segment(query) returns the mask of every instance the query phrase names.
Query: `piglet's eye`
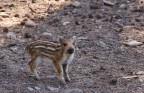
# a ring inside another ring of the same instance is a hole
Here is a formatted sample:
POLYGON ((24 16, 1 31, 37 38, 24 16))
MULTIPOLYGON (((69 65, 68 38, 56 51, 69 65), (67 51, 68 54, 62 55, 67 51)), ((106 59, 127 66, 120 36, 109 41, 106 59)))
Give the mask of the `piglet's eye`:
POLYGON ((63 46, 67 46, 67 44, 65 43, 63 43, 63 46))

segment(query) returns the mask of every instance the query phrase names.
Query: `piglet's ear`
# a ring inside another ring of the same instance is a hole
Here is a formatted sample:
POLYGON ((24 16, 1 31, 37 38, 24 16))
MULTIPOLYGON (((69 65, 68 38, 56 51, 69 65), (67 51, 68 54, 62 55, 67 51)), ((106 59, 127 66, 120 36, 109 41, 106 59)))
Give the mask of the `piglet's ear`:
POLYGON ((77 42, 77 39, 75 35, 74 37, 73 35, 72 40, 74 44, 75 46, 77 42))
POLYGON ((59 36, 59 41, 62 45, 63 41, 63 37, 61 36, 59 36))

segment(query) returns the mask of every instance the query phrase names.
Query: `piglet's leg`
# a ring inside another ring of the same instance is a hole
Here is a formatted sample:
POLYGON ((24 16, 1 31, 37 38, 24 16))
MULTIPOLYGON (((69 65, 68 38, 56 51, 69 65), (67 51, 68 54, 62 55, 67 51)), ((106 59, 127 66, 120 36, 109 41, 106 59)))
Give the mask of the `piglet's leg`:
POLYGON ((36 77, 36 79, 39 79, 39 76, 36 69, 37 64, 36 59, 37 61, 37 57, 33 57, 29 63, 28 64, 31 71, 36 77))
POLYGON ((54 62, 54 65, 59 75, 59 78, 64 85, 66 84, 64 77, 62 66, 60 63, 61 62, 54 62))
POLYGON ((65 63, 61 66, 63 66, 63 70, 65 78, 65 81, 70 82, 70 79, 68 73, 68 65, 69 64, 65 63))

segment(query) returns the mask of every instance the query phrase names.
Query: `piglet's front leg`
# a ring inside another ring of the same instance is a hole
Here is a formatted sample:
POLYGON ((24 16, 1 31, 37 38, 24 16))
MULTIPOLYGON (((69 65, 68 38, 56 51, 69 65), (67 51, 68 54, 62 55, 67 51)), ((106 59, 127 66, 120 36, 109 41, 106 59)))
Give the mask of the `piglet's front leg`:
POLYGON ((69 64, 66 63, 62 64, 64 74, 65 80, 65 81, 70 82, 70 79, 68 73, 68 65, 69 64))
POLYGON ((54 65, 59 75, 59 78, 64 85, 66 85, 66 83, 64 77, 62 66, 59 62, 54 62, 54 65))

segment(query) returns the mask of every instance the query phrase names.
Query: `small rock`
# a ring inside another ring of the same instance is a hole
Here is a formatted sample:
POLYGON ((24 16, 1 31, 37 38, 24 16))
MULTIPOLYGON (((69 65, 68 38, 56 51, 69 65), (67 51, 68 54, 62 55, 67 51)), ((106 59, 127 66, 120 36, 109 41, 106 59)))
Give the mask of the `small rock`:
POLYGON ((47 32, 45 32, 40 35, 45 36, 47 36, 50 37, 48 36, 52 37, 52 34, 47 32))
POLYGON ((102 48, 109 49, 109 48, 106 43, 102 42, 104 41, 99 41, 99 44, 102 48))
POLYGON ((130 0, 128 0, 127 3, 130 3, 130 0))
POLYGON ((29 40, 25 39, 20 39, 18 40, 22 43, 25 43, 29 40))
POLYGON ((84 40, 88 39, 88 36, 83 37, 85 36, 81 36, 77 38, 79 39, 77 40, 84 40))
POLYGON ((25 0, 20 0, 20 2, 28 2, 25 0))
POLYGON ((11 47, 10 46, 10 50, 14 52, 17 51, 17 47, 15 46, 11 47))
POLYGON ((28 21, 25 21, 25 25, 29 27, 33 27, 37 25, 34 21, 30 20, 26 20, 28 21))
POLYGON ((144 76, 143 75, 139 77, 139 80, 142 82, 144 82, 144 76))
POLYGON ((66 93, 82 93, 84 92, 80 89, 67 89, 63 92, 66 93))
POLYGON ((84 50, 80 51, 84 54, 86 54, 88 53, 84 50))
POLYGON ((142 18, 138 18, 140 17, 136 18, 135 17, 135 21, 140 22, 142 21, 142 18))
POLYGON ((68 22, 63 22, 63 24, 64 26, 70 24, 70 22, 66 21, 68 22))
POLYGON ((7 69, 7 65, 0 64, 1 65, 0 68, 3 69, 7 69))
POLYGON ((56 88, 49 86, 46 87, 51 91, 56 92, 58 92, 59 88, 56 88))
POLYGON ((114 17, 117 19, 122 19, 122 15, 115 15, 114 17))
POLYGON ((5 38, 0 38, 0 47, 3 47, 5 42, 5 38))
POLYGON ((140 24, 143 28, 144 26, 144 22, 140 22, 140 24))
POLYGON ((83 84, 88 86, 92 86, 95 85, 93 80, 87 79, 83 81, 83 84))
POLYGON ((24 38, 32 38, 33 37, 31 33, 25 33, 24 36, 24 38))
POLYGON ((2 31, 7 33, 9 31, 7 27, 5 27, 2 29, 4 30, 2 31))
POLYGON ((82 25, 82 29, 88 29, 88 26, 84 25, 82 25))
POLYGON ((105 71, 107 69, 102 66, 100 66, 100 69, 101 71, 105 71))
POLYGON ((20 25, 25 25, 25 21, 21 21, 20 25))
POLYGON ((78 8, 81 7, 81 3, 79 1, 75 1, 71 3, 73 6, 78 8))
POLYGON ((103 0, 104 4, 110 6, 114 6, 116 4, 107 0, 103 0))
POLYGON ((117 83, 117 79, 112 79, 112 81, 111 79, 109 83, 112 85, 116 85, 117 83))
POLYGON ((50 75, 52 76, 49 75, 45 77, 51 79, 53 79, 57 77, 54 75, 50 75))
MULTIPOLYGON (((6 56, 3 54, 2 54, 0 55, 0 59, 2 59, 6 56)), ((3 69, 6 68, 5 66, 3 69)))
POLYGON ((29 14, 27 12, 24 16, 24 17, 31 18, 33 17, 29 14))
POLYGON ((4 18, 8 18, 10 15, 10 14, 3 12, 2 13, 1 11, 0 16, 4 18))
POLYGON ((91 8, 89 9, 99 9, 99 6, 93 3, 90 3, 89 7, 91 8))
POLYGON ((31 87, 27 87, 28 90, 32 92, 33 91, 35 90, 31 87))
POLYGON ((24 68, 20 68, 21 71, 24 71, 24 68))
POLYGON ((80 25, 81 24, 77 19, 75 22, 76 25, 80 25))
POLYGON ((89 18, 93 18, 93 15, 91 14, 88 15, 89 18))
POLYGON ((99 19, 103 18, 103 14, 99 13, 95 15, 97 16, 96 17, 99 19))
POLYGON ((119 69, 123 71, 126 69, 122 67, 119 69))
POLYGON ((34 87, 36 90, 40 90, 40 88, 36 86, 34 87))
POLYGON ((10 3, 8 4, 7 5, 7 6, 12 7, 16 6, 15 5, 14 3, 10 3))
POLYGON ((8 38, 12 39, 16 39, 16 34, 13 32, 8 32, 6 36, 8 38))
POLYGON ((126 9, 127 5, 126 7, 126 4, 122 4, 118 7, 121 9, 126 9))
POLYGON ((36 3, 36 0, 32 0, 32 3, 36 3))
MULTIPOLYGON (((78 13, 78 9, 73 9, 72 12, 73 14, 77 14, 78 13)), ((67 15, 70 13, 65 12, 66 16, 67 15)))
POLYGON ((126 42, 124 42, 125 45, 130 46, 138 46, 144 44, 141 42, 139 42, 135 40, 129 40, 126 42))
POLYGON ((54 39, 53 38, 52 34, 47 32, 43 32, 41 35, 42 38, 50 39, 54 39))
POLYGON ((105 9, 100 9, 101 12, 105 12, 105 9))
POLYGON ((23 25, 25 25, 25 22, 29 20, 26 18, 22 20, 20 24, 23 25))
POLYGON ((38 19, 43 20, 46 18, 44 16, 40 16, 39 18, 38 16, 38 19))

